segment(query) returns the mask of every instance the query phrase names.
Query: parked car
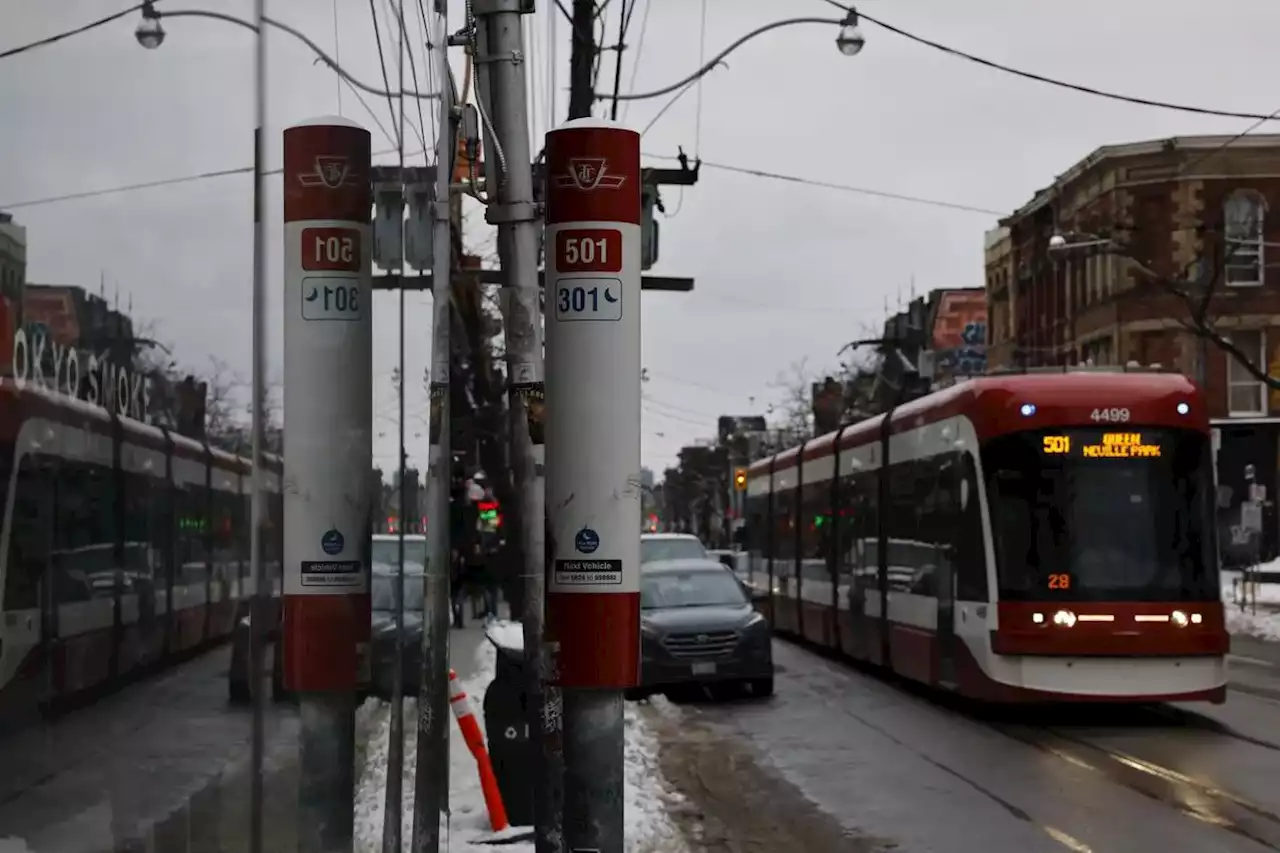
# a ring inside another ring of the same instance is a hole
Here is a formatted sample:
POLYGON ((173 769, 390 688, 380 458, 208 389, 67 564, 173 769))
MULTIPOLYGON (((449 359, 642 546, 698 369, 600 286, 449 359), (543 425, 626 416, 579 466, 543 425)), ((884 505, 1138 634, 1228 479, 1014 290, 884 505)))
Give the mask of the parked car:
POLYGON ((728 567, 705 557, 652 561, 643 564, 641 580, 641 616, 642 650, 641 687, 632 695, 643 695, 687 685, 746 685, 755 696, 770 696, 775 686, 771 644, 772 632, 767 619, 753 608, 752 597, 747 587, 728 567))
POLYGON ((709 557, 718 561, 730 569, 741 579, 745 581, 748 575, 746 552, 728 549, 712 549, 707 552, 709 557))
MULTIPOLYGON (((371 636, 372 650, 372 692, 382 698, 390 698, 395 664, 395 585, 398 575, 394 568, 375 562, 371 579, 372 626, 371 636)), ((415 569, 415 565, 406 560, 404 600, 403 683, 404 695, 417 695, 421 680, 424 576, 420 565, 415 569)))
POLYGON ((699 539, 692 534, 665 533, 641 534, 641 564, 659 561, 682 559, 695 559, 704 560, 708 559, 708 552, 699 539))
MULTIPOLYGON (((392 661, 394 654, 394 581, 399 551, 398 534, 377 534, 372 537, 371 565, 372 641, 373 693, 385 696, 390 694, 392 661)), ((418 664, 421 655, 422 607, 422 576, 426 559, 425 535, 405 534, 406 591, 405 695, 416 692, 419 679, 418 664)), ((250 618, 247 610, 238 619, 232 635, 231 661, 228 673, 228 692, 233 703, 248 703, 252 697, 249 674, 250 618)), ((273 701, 281 701, 288 696, 283 683, 282 649, 279 640, 279 598, 272 604, 270 625, 266 637, 271 646, 266 659, 271 669, 271 687, 273 701)))

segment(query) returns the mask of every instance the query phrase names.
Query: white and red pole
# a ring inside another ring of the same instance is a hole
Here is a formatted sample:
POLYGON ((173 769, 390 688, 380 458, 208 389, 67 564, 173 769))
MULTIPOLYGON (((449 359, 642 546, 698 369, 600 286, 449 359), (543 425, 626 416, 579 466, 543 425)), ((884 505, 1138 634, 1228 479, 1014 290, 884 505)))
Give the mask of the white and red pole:
POLYGON ((639 676, 641 347, 640 328, 641 262, 641 182, 639 134, 605 120, 587 118, 570 121, 547 134, 546 279, 546 504, 552 563, 547 602, 547 635, 559 647, 557 680, 564 692, 564 831, 566 852, 623 853, 623 690, 636 685, 639 676))
POLYGON ((283 652, 285 687, 299 694, 301 713, 299 853, 351 850, 353 835, 355 697, 359 684, 368 678, 370 630, 369 551, 372 453, 371 196, 371 141, 369 131, 344 118, 326 117, 291 126, 284 131, 284 508, 285 522, 283 652))

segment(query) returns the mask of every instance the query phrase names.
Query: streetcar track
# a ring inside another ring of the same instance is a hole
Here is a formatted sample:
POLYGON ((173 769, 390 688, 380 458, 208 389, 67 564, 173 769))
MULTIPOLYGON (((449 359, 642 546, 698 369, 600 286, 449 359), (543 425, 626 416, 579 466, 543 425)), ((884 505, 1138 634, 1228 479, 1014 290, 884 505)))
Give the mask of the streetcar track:
MULTIPOLYGON (((875 667, 857 666, 845 659, 820 654, 835 669, 873 677, 876 682, 1022 744, 1089 771, 1197 821, 1251 841, 1271 850, 1280 851, 1280 815, 1232 792, 1142 758, 1094 742, 1049 722, 1037 728, 1003 721, 999 717, 1009 709, 977 704, 875 667)), ((1124 729, 1158 730, 1157 726, 1144 727, 1139 720, 1144 714, 1163 718, 1177 728, 1196 729, 1278 752, 1280 744, 1246 735, 1221 722, 1190 710, 1166 704, 1142 707, 1105 705, 1042 708, 1018 707, 1020 717, 1039 711, 1047 715, 1067 713, 1078 719, 1081 710, 1121 717, 1121 723, 1099 721, 1099 726, 1124 729)), ((1085 853, 1090 846, 1034 819, 1030 814, 957 771, 888 733, 876 724, 842 706, 843 712, 897 745, 968 785, 1019 819, 1031 823, 1068 848, 1085 853)), ((1247 686, 1240 691, 1280 702, 1280 691, 1268 691, 1247 686)), ((810 684, 811 688, 835 698, 834 692, 810 684)), ((808 643, 793 643, 799 648, 808 650, 808 643)))

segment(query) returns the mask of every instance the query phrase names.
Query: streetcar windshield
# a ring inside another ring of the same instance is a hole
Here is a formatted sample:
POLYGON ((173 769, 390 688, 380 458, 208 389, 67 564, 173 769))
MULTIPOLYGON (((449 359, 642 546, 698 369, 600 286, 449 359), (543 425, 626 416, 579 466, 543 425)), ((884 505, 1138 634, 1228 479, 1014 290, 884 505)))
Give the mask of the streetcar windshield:
MULTIPOLYGON (((385 566, 392 570, 399 564, 399 547, 398 536, 388 536, 375 539, 372 544, 372 563, 385 566)), ((406 537, 404 545, 404 560, 410 567, 409 572, 422 571, 426 561, 426 547, 425 538, 419 537, 406 537)))
POLYGON ((1208 436, 1188 430, 1148 429, 1128 425, 1114 429, 1075 428, 1019 433, 992 440, 983 453, 1001 597, 1007 600, 1077 600, 1190 601, 1217 600, 1218 582, 1213 537, 1213 480, 1208 436))

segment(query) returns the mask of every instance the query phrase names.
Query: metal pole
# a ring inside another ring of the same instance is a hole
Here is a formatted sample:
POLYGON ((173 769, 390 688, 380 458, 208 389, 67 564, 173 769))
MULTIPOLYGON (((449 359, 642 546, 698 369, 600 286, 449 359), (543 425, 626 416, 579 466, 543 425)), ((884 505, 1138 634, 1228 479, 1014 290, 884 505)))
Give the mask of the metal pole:
POLYGON ((250 609, 250 678, 252 703, 250 841, 250 853, 263 853, 264 809, 264 716, 265 712, 263 642, 265 637, 266 607, 270 595, 263 551, 266 535, 264 448, 266 380, 266 249, 266 225, 262 207, 265 196, 264 155, 264 130, 266 118, 266 55, 265 0, 255 0, 255 106, 253 211, 254 215, 253 270, 251 304, 251 396, 251 437, 252 489, 251 496, 251 574, 254 579, 254 591, 250 609))
POLYGON ((548 189, 546 214, 547 276, 547 405, 553 413, 547 436, 547 498, 552 569, 547 601, 548 634, 561 641, 559 680, 563 693, 565 783, 564 828, 567 853, 624 853, 624 740, 623 690, 638 683, 640 656, 640 390, 641 180, 639 134, 605 120, 586 118, 569 122, 546 134, 548 189))
MULTIPOLYGON (((426 528, 428 553, 423 586, 423 620, 421 666, 418 698, 415 792, 411 850, 415 853, 437 853, 440 849, 440 814, 448 810, 448 688, 450 605, 449 575, 450 567, 449 493, 451 470, 450 437, 450 337, 452 270, 452 241, 449 197, 455 146, 454 92, 445 49, 437 45, 433 54, 439 81, 450 81, 442 87, 436 157, 436 186, 433 207, 432 320, 432 364, 429 376, 429 441, 426 528)), ((436 17, 441 33, 446 28, 442 11, 436 17)))
POLYGON ((285 571, 283 637, 286 687, 300 694, 300 785, 297 818, 299 853, 351 853, 353 842, 355 696, 369 666, 370 606, 367 538, 372 484, 372 402, 368 384, 372 369, 371 283, 371 153, 369 132, 350 120, 327 116, 284 130, 284 315, 285 421, 289 430, 284 449, 285 571))
MULTIPOLYGON (((384 795, 383 853, 402 853, 402 831, 404 740, 403 715, 404 684, 405 538, 407 498, 406 467, 406 425, 405 290, 402 286, 399 290, 398 339, 398 381, 396 390, 398 397, 398 503, 397 570, 394 588, 395 628, 387 771, 384 795)), ((405 194, 405 165, 404 72, 406 43, 403 4, 402 0, 397 7, 399 29, 398 70, 398 106, 397 141, 400 193, 405 194)), ((404 252, 404 226, 402 217, 400 224, 400 276, 405 275, 404 252)))
POLYGON ((476 93, 489 141, 488 175, 496 179, 497 199, 486 210, 485 220, 498 226, 498 252, 507 281, 502 300, 506 349, 512 465, 520 509, 521 555, 525 606, 520 618, 524 633, 525 691, 530 744, 540 762, 534 782, 535 849, 540 853, 562 853, 563 770, 561 756, 561 697, 552 684, 557 667, 557 644, 543 641, 547 509, 543 484, 545 385, 543 381, 543 342, 538 277, 538 212, 534 200, 524 66, 520 61, 522 40, 521 4, 505 0, 482 0, 473 7, 478 18, 476 55, 498 58, 481 66, 476 93))
POLYGON ((533 785, 536 853, 560 853, 562 848, 561 813, 563 793, 561 750, 561 699, 553 684, 558 646, 553 641, 543 642, 545 594, 546 510, 542 472, 545 440, 542 325, 538 273, 538 213, 534 200, 524 66, 522 62, 522 4, 501 0, 481 0, 473 5, 478 18, 477 57, 492 57, 478 77, 477 95, 489 140, 488 174, 496 179, 496 200, 487 208, 486 221, 499 226, 498 249, 507 284, 502 300, 507 364, 512 463, 521 516, 524 663, 529 737, 540 764, 533 785))

